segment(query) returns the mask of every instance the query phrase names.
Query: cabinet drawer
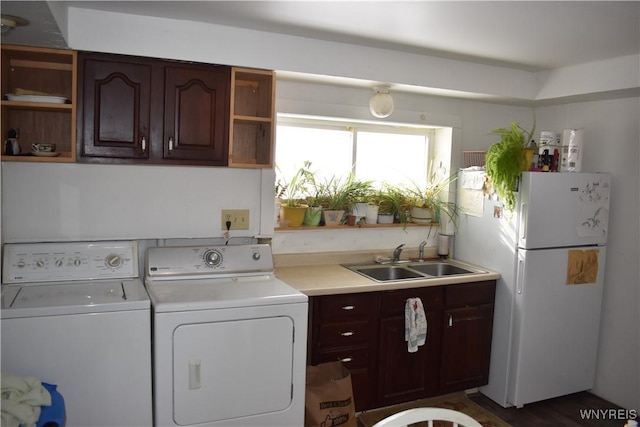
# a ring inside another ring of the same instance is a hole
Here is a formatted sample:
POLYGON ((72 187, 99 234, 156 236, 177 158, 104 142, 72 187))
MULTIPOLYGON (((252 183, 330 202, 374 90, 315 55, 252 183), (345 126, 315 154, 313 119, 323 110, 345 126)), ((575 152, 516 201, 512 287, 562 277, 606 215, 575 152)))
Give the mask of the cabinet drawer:
POLYGON ((320 321, 328 321, 357 318, 358 317, 363 318, 369 316, 375 308, 374 299, 372 294, 346 294, 340 295, 318 297, 318 302, 317 306, 319 311, 320 321))
POLYGON ((486 281, 484 282, 479 282, 455 285, 447 286, 445 292, 445 303, 446 307, 462 307, 471 305, 492 304, 494 303, 496 281, 486 281))
POLYGON ((318 341, 318 345, 323 346, 327 345, 336 346, 349 346, 357 344, 361 344, 368 341, 371 328, 368 321, 359 321, 355 322, 331 323, 320 325, 318 341))
POLYGON ((381 311, 382 315, 398 315, 404 311, 406 300, 410 298, 420 298, 424 307, 425 311, 441 308, 444 300, 442 287, 438 287, 408 289, 384 292, 381 294, 381 311))
POLYGON ((355 370, 368 368, 370 359, 370 350, 368 346, 359 346, 361 347, 356 347, 344 349, 335 349, 319 350, 319 363, 339 360, 342 361, 346 368, 351 371, 355 370))

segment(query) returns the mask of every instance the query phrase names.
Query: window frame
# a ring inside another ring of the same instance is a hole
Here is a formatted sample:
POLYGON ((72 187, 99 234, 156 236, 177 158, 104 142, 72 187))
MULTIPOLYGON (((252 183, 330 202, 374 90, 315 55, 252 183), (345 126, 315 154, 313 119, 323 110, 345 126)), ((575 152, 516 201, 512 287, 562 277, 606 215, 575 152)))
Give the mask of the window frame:
POLYGON ((296 127, 335 130, 346 130, 352 133, 351 143, 352 145, 352 159, 356 160, 351 162, 351 173, 355 173, 357 168, 358 132, 370 132, 392 134, 417 135, 422 135, 427 138, 426 147, 426 157, 425 184, 431 172, 430 168, 435 150, 436 132, 439 126, 417 125, 407 124, 401 123, 375 122, 345 118, 325 117, 282 113, 278 113, 276 124, 276 140, 274 156, 276 167, 278 163, 277 152, 277 128, 282 125, 296 127))

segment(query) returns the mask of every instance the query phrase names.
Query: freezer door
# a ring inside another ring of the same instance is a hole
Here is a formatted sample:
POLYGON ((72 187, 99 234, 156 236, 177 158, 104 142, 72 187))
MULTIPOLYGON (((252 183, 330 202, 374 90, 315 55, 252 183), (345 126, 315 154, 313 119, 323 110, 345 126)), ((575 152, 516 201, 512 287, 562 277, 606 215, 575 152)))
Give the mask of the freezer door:
POLYGON ((519 190, 518 207, 520 211, 518 229, 518 247, 528 249, 577 246, 599 244, 606 244, 607 238, 610 180, 610 175, 599 173, 554 173, 524 172, 519 190))
POLYGON ((513 355, 510 368, 508 401, 518 407, 529 403, 590 389, 594 383, 596 359, 601 312, 606 246, 598 247, 579 247, 544 250, 519 250, 513 322, 513 355))

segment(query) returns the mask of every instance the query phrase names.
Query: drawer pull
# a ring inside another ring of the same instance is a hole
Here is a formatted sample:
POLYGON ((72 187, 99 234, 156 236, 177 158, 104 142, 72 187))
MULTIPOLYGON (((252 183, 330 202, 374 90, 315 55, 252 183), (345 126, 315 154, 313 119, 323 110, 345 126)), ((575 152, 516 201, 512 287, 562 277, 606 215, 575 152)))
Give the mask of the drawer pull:
POLYGON ((344 363, 347 363, 352 361, 354 359, 351 357, 344 357, 346 358, 337 359, 340 361, 344 363))
POLYGON ((346 332, 341 332, 340 335, 344 337, 354 336, 354 332, 352 331, 344 331, 346 332))
POLYGON ((142 153, 145 153, 146 151, 146 138, 143 136, 141 139, 141 147, 142 153))
POLYGON ((351 305, 347 305, 349 306, 343 306, 342 309, 345 310, 349 311, 350 310, 354 310, 355 308, 355 306, 351 305))

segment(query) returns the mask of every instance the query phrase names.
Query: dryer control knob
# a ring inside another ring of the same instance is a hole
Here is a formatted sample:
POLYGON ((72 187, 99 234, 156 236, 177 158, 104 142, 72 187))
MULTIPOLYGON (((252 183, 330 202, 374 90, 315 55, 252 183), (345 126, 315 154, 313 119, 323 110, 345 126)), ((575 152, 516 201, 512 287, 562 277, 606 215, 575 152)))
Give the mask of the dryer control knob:
POLYGON ((216 250, 209 250, 204 253, 203 259, 206 265, 212 267, 218 266, 222 261, 222 255, 216 250))
POLYGON ((114 269, 120 267, 122 264, 122 258, 117 254, 109 254, 105 259, 105 263, 107 267, 114 268, 114 269))
POLYGON ((261 256, 259 252, 254 252, 252 256, 253 259, 257 261, 261 258, 261 256))

